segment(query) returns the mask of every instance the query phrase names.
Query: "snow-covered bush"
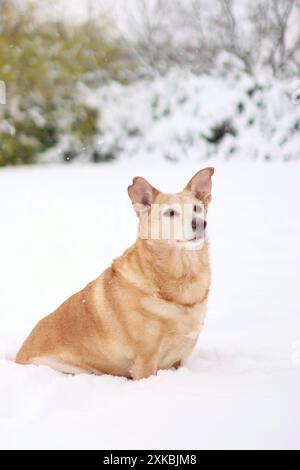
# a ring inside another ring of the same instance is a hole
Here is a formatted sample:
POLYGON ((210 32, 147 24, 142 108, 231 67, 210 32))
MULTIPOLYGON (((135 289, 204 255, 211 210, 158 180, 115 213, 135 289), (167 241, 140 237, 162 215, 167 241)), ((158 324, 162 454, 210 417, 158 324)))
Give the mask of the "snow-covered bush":
MULTIPOLYGON (((195 16, 193 23, 190 8, 181 10, 183 3, 176 1, 169 13, 167 6, 174 2, 153 2, 163 8, 164 16, 154 12, 149 18, 148 31, 143 21, 140 26, 146 35, 144 43, 138 40, 136 28, 132 22, 132 39, 124 35, 125 40, 112 39, 103 25, 94 19, 73 23, 53 20, 46 22, 29 9, 17 9, 14 1, 0 0, 0 81, 6 85, 7 97, 6 104, 0 104, 0 166, 25 163, 70 161, 76 159, 95 162, 106 161, 125 156, 134 157, 163 158, 174 161, 185 158, 209 158, 214 155, 226 158, 294 159, 299 157, 300 127, 299 84, 294 88, 291 73, 296 74, 298 48, 293 53, 288 78, 276 78, 275 67, 281 70, 285 62, 281 45, 277 40, 275 49, 264 44, 269 35, 263 29, 261 40, 257 37, 260 52, 274 52, 274 57, 258 60, 249 37, 252 33, 250 28, 242 49, 240 39, 242 32, 232 24, 232 37, 229 33, 230 16, 239 14, 234 7, 239 5, 235 0, 218 0, 219 9, 214 13, 206 0, 198 0, 193 3, 195 16), (199 24, 203 19, 207 32, 222 31, 217 36, 219 46, 213 48, 209 37, 198 38, 199 24), (219 15, 224 11, 224 21, 217 22, 215 31, 210 26, 211 14, 219 15), (161 35, 165 22, 174 27, 171 35, 161 35), (161 68, 158 52, 165 46, 161 68), (231 37, 233 42, 231 47, 226 43, 231 37), (144 66, 139 65, 141 52, 144 66), (209 19, 204 15, 205 11, 210 12, 209 19), (144 44, 144 49, 138 49, 137 45, 144 44), (158 20, 154 24, 150 21, 152 17, 158 20), (259 67, 251 67, 256 61, 259 67), (252 56, 247 54, 249 46, 252 56), (155 38, 162 42, 155 44, 155 38)), ((289 9, 282 0, 278 0, 267 16, 266 31, 272 31, 275 40, 278 29, 272 18, 278 12, 278 21, 283 15, 286 38, 289 24, 297 13, 298 0, 290 2, 289 9)), ((262 11, 267 12, 267 0, 261 0, 258 4, 264 6, 262 11)), ((288 45, 293 48, 297 43, 297 35, 288 45)), ((253 17, 257 18, 258 10, 251 8, 253 17)), ((137 3, 146 7, 148 2, 137 3)))
POLYGON ((161 157, 174 161, 186 158, 202 159, 217 155, 224 158, 238 158, 281 159, 286 160, 300 158, 300 107, 293 99, 293 91, 292 83, 283 81, 259 82, 242 71, 234 74, 228 73, 223 78, 203 75, 197 76, 174 68, 165 76, 150 80, 141 80, 126 86, 113 82, 95 92, 87 91, 87 105, 92 106, 98 105, 102 111, 99 127, 101 138, 97 145, 97 151, 103 155, 135 157, 146 155, 150 158, 161 157))
POLYGON ((99 107, 88 106, 83 100, 80 90, 81 83, 91 84, 103 82, 104 77, 117 77, 116 46, 104 32, 104 26, 96 22, 80 23, 71 27, 62 22, 40 22, 35 17, 35 10, 22 9, 12 2, 2 2, 0 21, 0 81, 6 85, 6 104, 0 104, 0 166, 35 162, 40 154, 39 162, 43 160, 45 153, 50 149, 61 150, 60 158, 70 160, 76 156, 79 148, 86 147, 93 156, 97 135, 97 123, 100 112, 99 107))

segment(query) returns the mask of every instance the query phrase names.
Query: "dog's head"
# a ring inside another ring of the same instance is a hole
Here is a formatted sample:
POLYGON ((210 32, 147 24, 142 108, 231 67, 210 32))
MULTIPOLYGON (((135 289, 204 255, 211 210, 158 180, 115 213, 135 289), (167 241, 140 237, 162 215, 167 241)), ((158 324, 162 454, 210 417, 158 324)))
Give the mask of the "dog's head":
POLYGON ((209 204, 211 200, 211 191, 212 183, 211 178, 214 172, 214 168, 210 167, 199 171, 192 177, 182 192, 171 194, 163 193, 155 188, 147 181, 141 177, 135 177, 131 186, 128 187, 128 192, 139 219, 139 237, 146 240, 150 243, 168 243, 179 248, 192 249, 200 249, 205 238, 205 231, 207 223, 206 218, 209 204))

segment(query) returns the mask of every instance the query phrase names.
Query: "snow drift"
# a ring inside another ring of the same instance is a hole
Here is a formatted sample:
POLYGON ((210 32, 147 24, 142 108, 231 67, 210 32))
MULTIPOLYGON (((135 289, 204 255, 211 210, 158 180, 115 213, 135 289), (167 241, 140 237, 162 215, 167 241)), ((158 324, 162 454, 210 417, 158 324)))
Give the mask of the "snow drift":
POLYGON ((206 323, 196 350, 179 371, 161 371, 157 376, 136 382, 109 376, 67 376, 43 367, 16 365, 12 360, 22 341, 39 319, 52 311, 69 296, 95 277, 135 239, 136 220, 125 190, 133 176, 140 174, 148 178, 155 186, 167 191, 179 191, 199 168, 196 163, 160 164, 159 170, 148 161, 136 159, 131 162, 95 166, 85 165, 7 169, 0 171, 1 222, 0 249, 0 448, 73 448, 113 449, 122 448, 192 449, 217 448, 299 448, 300 345, 299 270, 300 251, 299 192, 299 166, 295 163, 211 162, 215 167, 213 198, 208 221, 210 237, 213 278, 206 323))

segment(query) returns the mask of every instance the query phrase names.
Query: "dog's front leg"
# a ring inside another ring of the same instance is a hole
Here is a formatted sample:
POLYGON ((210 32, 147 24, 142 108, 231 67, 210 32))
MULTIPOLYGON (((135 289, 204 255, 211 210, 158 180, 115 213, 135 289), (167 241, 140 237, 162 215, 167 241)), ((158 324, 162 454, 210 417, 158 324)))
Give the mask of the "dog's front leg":
POLYGON ((141 356, 137 356, 130 371, 132 379, 134 380, 138 380, 149 377, 152 375, 156 375, 157 371, 157 358, 156 356, 148 357, 141 356))

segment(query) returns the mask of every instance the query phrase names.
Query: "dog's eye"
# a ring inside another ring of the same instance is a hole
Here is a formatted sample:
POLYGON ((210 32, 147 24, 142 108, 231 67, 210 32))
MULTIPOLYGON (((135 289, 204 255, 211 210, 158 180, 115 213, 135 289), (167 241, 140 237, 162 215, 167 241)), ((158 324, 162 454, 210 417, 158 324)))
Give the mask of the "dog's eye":
POLYGON ((178 211, 177 213, 176 211, 172 209, 169 209, 164 212, 164 216, 173 217, 178 215, 178 211))
POLYGON ((202 207, 198 205, 194 205, 194 208, 193 209, 195 213, 201 213, 202 211, 202 207))

